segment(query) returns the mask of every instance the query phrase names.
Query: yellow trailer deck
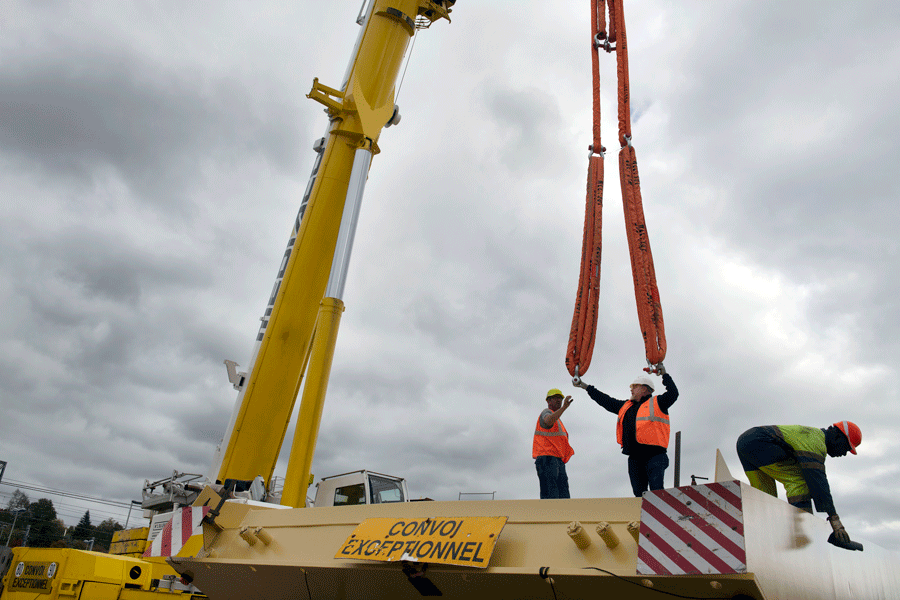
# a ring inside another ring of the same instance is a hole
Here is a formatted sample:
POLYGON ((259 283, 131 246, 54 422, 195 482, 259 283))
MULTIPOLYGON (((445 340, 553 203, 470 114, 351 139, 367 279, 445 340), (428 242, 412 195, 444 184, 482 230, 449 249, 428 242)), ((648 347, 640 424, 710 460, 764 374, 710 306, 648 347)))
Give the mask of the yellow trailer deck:
POLYGON ((214 600, 232 598, 301 599, 312 598, 379 598, 416 599, 428 594, 448 598, 600 598, 656 599, 671 594, 692 598, 731 598, 823 600, 900 598, 900 556, 866 542, 864 552, 851 552, 828 545, 829 524, 736 480, 651 492, 639 498, 404 503, 341 507, 268 510, 226 503, 213 524, 204 524, 204 550, 195 558, 172 558, 171 565, 214 600), (466 534, 466 523, 485 517, 503 520, 490 553, 477 534, 466 534), (469 567, 444 563, 447 557, 459 559, 465 548, 469 567), (451 533, 458 522, 465 537, 453 539, 451 533))

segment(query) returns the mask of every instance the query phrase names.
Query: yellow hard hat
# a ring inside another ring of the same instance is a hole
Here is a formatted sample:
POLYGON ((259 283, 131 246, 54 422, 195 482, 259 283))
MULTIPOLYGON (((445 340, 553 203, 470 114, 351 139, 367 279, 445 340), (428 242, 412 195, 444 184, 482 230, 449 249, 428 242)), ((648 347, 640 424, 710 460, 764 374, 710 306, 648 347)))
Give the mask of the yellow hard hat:
POLYGON ((565 397, 565 396, 561 390, 555 388, 548 390, 546 398, 548 399, 555 396, 565 397))

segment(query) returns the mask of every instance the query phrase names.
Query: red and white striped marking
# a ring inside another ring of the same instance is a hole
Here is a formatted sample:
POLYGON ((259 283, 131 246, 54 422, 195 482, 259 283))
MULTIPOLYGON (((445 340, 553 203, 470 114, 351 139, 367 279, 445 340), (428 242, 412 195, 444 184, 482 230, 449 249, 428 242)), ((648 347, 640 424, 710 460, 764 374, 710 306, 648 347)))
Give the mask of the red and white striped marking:
POLYGON ((176 556, 192 535, 202 534, 202 520, 210 510, 209 506, 195 507, 188 506, 176 511, 171 519, 144 552, 145 557, 157 557, 176 556))
POLYGON ((736 481, 725 482, 675 488, 647 492, 643 495, 637 566, 637 575, 717 574, 747 573, 740 483, 736 481))

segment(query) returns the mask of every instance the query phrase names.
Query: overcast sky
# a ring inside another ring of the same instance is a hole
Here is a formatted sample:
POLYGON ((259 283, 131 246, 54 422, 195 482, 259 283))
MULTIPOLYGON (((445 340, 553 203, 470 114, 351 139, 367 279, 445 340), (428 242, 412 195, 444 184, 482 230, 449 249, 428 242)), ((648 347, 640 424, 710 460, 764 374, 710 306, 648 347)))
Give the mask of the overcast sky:
MULTIPOLYGON (((359 2, 85 2, 2 0, 0 12, 0 460, 8 460, 5 479, 127 502, 139 498, 143 480, 165 477, 174 470, 206 474, 236 399, 222 363, 227 357, 245 366, 315 157, 312 146, 328 125, 321 105, 306 98, 314 78, 339 87, 357 35, 359 2)), ((673 429, 682 431, 682 485, 692 474, 712 478, 717 447, 742 479, 734 440, 750 426, 772 424, 826 425, 852 419, 864 432, 859 455, 826 462, 836 506, 851 536, 900 550, 897 360, 900 343, 897 156, 900 152, 900 7, 896 2, 834 3, 685 2, 626 2, 634 139, 668 342, 666 365, 682 393, 671 411, 673 429)), ((318 477, 364 468, 407 477, 412 496, 454 501, 461 492, 495 492, 498 499, 538 498, 538 483, 530 453, 532 433, 548 387, 560 387, 576 399, 563 418, 576 454, 567 465, 573 497, 630 496, 625 458, 614 441, 615 418, 571 385, 564 361, 578 275, 591 115, 589 1, 461 0, 451 17, 418 34, 398 98, 403 121, 381 135, 366 189, 344 298, 346 302, 313 469, 318 477)), ((614 55, 602 54, 606 184, 599 328, 588 382, 621 399, 646 362, 635 307, 618 184, 614 55)), ((60 511, 71 526, 84 511, 60 511)), ((286 470, 286 447, 275 475, 286 470)), ((15 489, 4 484, 0 504, 15 489)))

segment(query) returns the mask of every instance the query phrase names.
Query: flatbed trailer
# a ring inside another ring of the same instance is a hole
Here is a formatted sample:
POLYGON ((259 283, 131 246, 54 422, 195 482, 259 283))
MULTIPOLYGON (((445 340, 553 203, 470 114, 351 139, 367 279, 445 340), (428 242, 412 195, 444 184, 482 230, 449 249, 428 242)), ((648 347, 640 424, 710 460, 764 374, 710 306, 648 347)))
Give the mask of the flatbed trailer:
POLYGON ((826 542, 831 529, 825 521, 727 476, 713 483, 647 492, 643 498, 619 498, 401 503, 309 509, 268 510, 225 504, 217 517, 204 524, 204 549, 194 558, 171 558, 172 566, 214 600, 233 598, 300 599, 334 598, 355 599, 387 598, 415 600, 430 594, 450 598, 627 598, 637 600, 670 597, 775 600, 880 600, 900 597, 900 555, 864 541, 864 552, 842 550, 826 542), (459 540, 449 538, 455 523, 470 524, 478 519, 502 519, 491 552, 477 532, 459 540), (439 562, 452 553, 446 543, 471 543, 465 561, 449 564, 439 562), (445 523, 444 548, 436 548, 441 536, 415 537, 415 529, 428 522, 438 534, 445 523))

